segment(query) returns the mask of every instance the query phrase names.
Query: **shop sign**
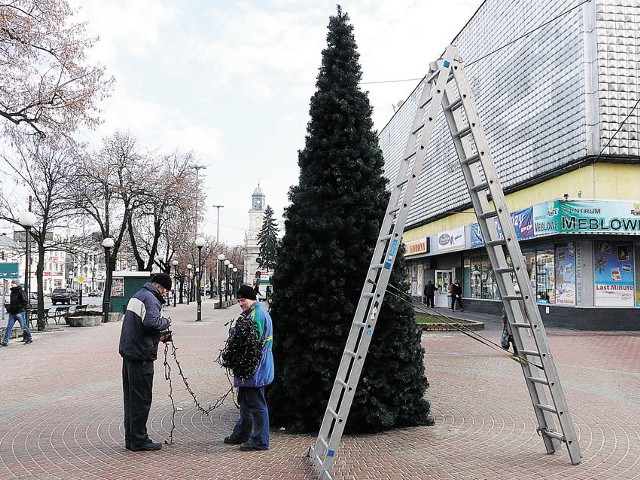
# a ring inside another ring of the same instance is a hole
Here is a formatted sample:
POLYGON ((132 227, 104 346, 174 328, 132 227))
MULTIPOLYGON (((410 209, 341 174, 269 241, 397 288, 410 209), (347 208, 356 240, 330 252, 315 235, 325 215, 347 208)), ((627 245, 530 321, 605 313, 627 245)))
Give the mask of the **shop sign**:
POLYGON ((438 252, 443 252, 453 250, 459 250, 465 248, 464 227, 460 227, 458 228, 442 232, 437 235, 438 252))
POLYGON ((630 234, 636 235, 640 233, 640 202, 626 201, 571 200, 555 200, 546 203, 534 205, 533 209, 534 225, 534 233, 536 237, 562 233, 586 234, 601 233, 630 234))
POLYGON ((425 237, 420 239, 406 242, 405 245, 406 251, 405 256, 410 256, 414 255, 427 253, 429 252, 428 245, 428 238, 425 237))
MULTIPOLYGON (((532 238, 534 234, 533 223, 533 207, 529 207, 510 213, 517 238, 521 240, 532 238)), ((470 238, 471 248, 479 247, 484 245, 484 240, 478 223, 471 224, 470 233, 470 238)), ((494 218, 495 226, 500 238, 503 238, 502 228, 497 218, 494 218)))

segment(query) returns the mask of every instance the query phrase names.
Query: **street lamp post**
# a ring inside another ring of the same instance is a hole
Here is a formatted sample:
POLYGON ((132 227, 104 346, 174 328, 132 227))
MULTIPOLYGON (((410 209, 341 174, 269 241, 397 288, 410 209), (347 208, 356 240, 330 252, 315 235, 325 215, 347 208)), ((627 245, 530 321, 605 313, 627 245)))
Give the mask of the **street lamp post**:
POLYGON ((196 247, 198 248, 198 252, 197 287, 196 286, 197 294, 197 316, 196 321, 201 321, 201 317, 202 305, 201 307, 202 300, 200 291, 202 278, 202 270, 201 253, 202 249, 206 242, 206 240, 202 237, 198 237, 195 241, 196 247))
MULTIPOLYGON (((217 222, 216 241, 217 245, 221 245, 219 233, 220 225, 220 208, 224 208, 224 206, 222 205, 213 205, 213 207, 217 209, 217 222)), ((216 284, 218 287, 220 283, 219 274, 219 269, 216 269, 216 284)), ((222 255, 222 256, 224 260, 224 254, 220 254, 218 258, 222 255)), ((218 290, 218 295, 221 295, 220 290, 218 290)), ((220 309, 221 307, 221 297, 220 299, 220 309)))
POLYGON ((174 260, 173 259, 172 264, 174 268, 174 279, 173 300, 173 306, 176 307, 176 300, 177 294, 176 296, 177 290, 177 270, 178 260, 174 260))
POLYGON ((219 299, 219 308, 222 309, 222 278, 220 275, 220 271, 222 267, 223 263, 225 259, 225 255, 223 254, 219 254, 217 258, 218 258, 218 267, 216 273, 217 286, 219 299))
POLYGON ((230 263, 227 268, 228 274, 228 283, 230 291, 229 295, 231 300, 233 301, 235 293, 233 289, 233 284, 232 275, 233 265, 234 264, 230 263))
MULTIPOLYGON (((25 228, 25 236, 26 234, 25 243, 25 276, 24 289, 28 300, 25 321, 28 321, 30 314, 30 279, 31 275, 30 270, 31 261, 30 232, 31 229, 36 222, 36 216, 30 211, 21 213, 19 220, 20 224, 25 228)), ((42 321, 42 325, 39 317, 38 322, 38 330, 45 330, 44 319, 42 321)))
POLYGON ((233 269, 233 273, 232 282, 234 295, 236 291, 237 293, 238 286, 239 288, 237 281, 238 272, 238 268, 234 267, 233 269))
POLYGON ((224 262, 225 269, 224 273, 225 277, 225 301, 228 301, 229 286, 228 283, 228 267, 231 262, 227 258, 224 262))
POLYGON ((189 303, 191 295, 191 274, 192 264, 187 264, 186 269, 187 267, 188 275, 188 282, 187 301, 187 305, 189 305, 189 303))
POLYGON ((110 308, 111 279, 111 271, 110 264, 111 260, 110 255, 110 250, 114 245, 114 239, 108 237, 103 240, 102 245, 105 250, 105 262, 106 266, 105 273, 105 286, 103 296, 103 323, 108 323, 108 315, 110 308))

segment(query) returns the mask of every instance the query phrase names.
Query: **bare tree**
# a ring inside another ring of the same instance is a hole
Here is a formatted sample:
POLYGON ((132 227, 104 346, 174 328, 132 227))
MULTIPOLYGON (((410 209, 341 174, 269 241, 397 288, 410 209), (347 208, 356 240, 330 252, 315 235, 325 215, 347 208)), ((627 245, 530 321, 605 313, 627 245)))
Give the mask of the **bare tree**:
MULTIPOLYGON (((50 235, 54 228, 60 226, 67 221, 72 206, 68 202, 68 179, 72 176, 75 163, 73 160, 74 152, 70 144, 65 148, 51 148, 49 143, 43 142, 36 136, 16 145, 16 156, 1 155, 1 157, 21 184, 27 188, 30 198, 33 202, 33 212, 39 221, 30 231, 38 252, 36 272, 38 299, 38 330, 45 330, 43 295, 43 278, 45 255, 46 250, 66 250, 67 245, 55 241, 55 237, 50 235)), ((3 197, 0 209, 0 219, 18 224, 16 208, 8 199, 3 197)))
POLYGON ((192 153, 183 155, 176 152, 170 155, 160 157, 158 167, 159 173, 147 196, 147 201, 130 217, 128 230, 136 261, 140 270, 150 270, 155 260, 162 271, 169 272, 172 259, 176 256, 177 251, 193 246, 194 239, 188 237, 192 222, 196 193, 201 187, 196 184, 196 176, 190 166, 193 160, 192 153), (162 255, 164 261, 157 261, 158 254, 162 255))
POLYGON ((99 122, 97 103, 109 92, 114 78, 105 78, 104 67, 86 65, 86 53, 98 39, 87 37, 84 23, 73 23, 73 13, 66 0, 6 0, 0 4, 0 91, 0 116, 6 120, 2 129, 7 137, 14 140, 26 134, 36 134, 41 137, 53 134, 66 136, 82 125, 92 128, 99 122))
POLYGON ((78 210, 86 212, 95 221, 103 239, 109 237, 113 238, 114 244, 111 253, 109 265, 107 265, 104 295, 107 296, 111 290, 111 273, 115 268, 118 252, 128 239, 125 235, 130 224, 130 219, 136 210, 147 203, 153 188, 158 169, 140 149, 135 138, 129 133, 116 132, 113 136, 104 138, 102 147, 96 155, 88 155, 83 158, 84 165, 77 171, 74 181, 76 187, 75 206, 78 210))

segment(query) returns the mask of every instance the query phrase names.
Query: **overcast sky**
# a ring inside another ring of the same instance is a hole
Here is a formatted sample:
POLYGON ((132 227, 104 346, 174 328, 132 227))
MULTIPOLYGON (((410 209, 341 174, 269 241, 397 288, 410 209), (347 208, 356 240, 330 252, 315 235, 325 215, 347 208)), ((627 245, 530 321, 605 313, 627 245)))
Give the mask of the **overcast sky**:
MULTIPOLYGON (((256 1, 202 0, 69 0, 73 8, 80 8, 77 19, 88 21, 89 34, 101 37, 90 57, 106 66, 109 73, 117 78, 113 95, 102 104, 104 123, 94 135, 94 142, 119 130, 131 132, 146 147, 163 151, 194 151, 206 189, 207 218, 203 226, 204 234, 216 236, 216 204, 225 205, 220 211, 220 238, 231 245, 243 244, 252 193, 259 183, 280 222, 290 186, 298 182, 297 150, 303 148, 309 107, 325 42, 329 17, 336 13, 336 0, 266 0, 256 1)), ((393 115, 392 104, 405 99, 417 84, 417 79, 425 75, 429 63, 440 55, 481 4, 482 0, 351 0, 340 3, 353 24, 365 82, 397 82, 364 84, 373 106, 375 127, 379 132, 393 115)))

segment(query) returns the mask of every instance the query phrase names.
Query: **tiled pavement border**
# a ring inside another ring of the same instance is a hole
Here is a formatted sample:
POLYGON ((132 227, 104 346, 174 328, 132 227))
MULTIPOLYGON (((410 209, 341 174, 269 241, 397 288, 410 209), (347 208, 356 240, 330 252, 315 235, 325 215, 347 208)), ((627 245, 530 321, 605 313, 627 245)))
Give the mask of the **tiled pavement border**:
MULTIPOLYGON (((376 435, 345 437, 334 472, 336 479, 536 479, 640 479, 640 334, 577 332, 548 328, 549 339, 573 418, 579 433, 583 457, 581 465, 571 466, 565 448, 547 456, 542 440, 536 435, 534 416, 519 365, 500 349, 491 349, 458 332, 424 332, 425 368, 431 385, 427 393, 436 422, 433 427, 403 429, 376 435)), ((0 393, 0 478, 79 479, 179 478, 184 479, 316 479, 305 453, 315 435, 290 435, 274 429, 270 451, 244 453, 220 442, 229 432, 238 413, 231 400, 207 416, 200 414, 177 377, 175 364, 172 371, 173 396, 178 407, 173 445, 167 445, 159 452, 130 452, 123 449, 120 361, 117 351, 120 323, 108 323, 97 327, 77 328, 64 327, 60 331, 34 334, 34 343, 25 347, 16 341, 0 351, 3 375, 0 393)), ((228 380, 214 361, 226 335, 225 322, 237 313, 234 307, 220 312, 207 301, 203 306, 203 322, 195 323, 195 305, 171 307, 176 353, 189 382, 203 406, 213 402, 228 389, 228 380)), ((150 430, 155 440, 168 440, 172 417, 161 348, 156 372, 150 430)), ((502 325, 499 319, 482 319, 486 328, 481 334, 497 343, 502 325)))

